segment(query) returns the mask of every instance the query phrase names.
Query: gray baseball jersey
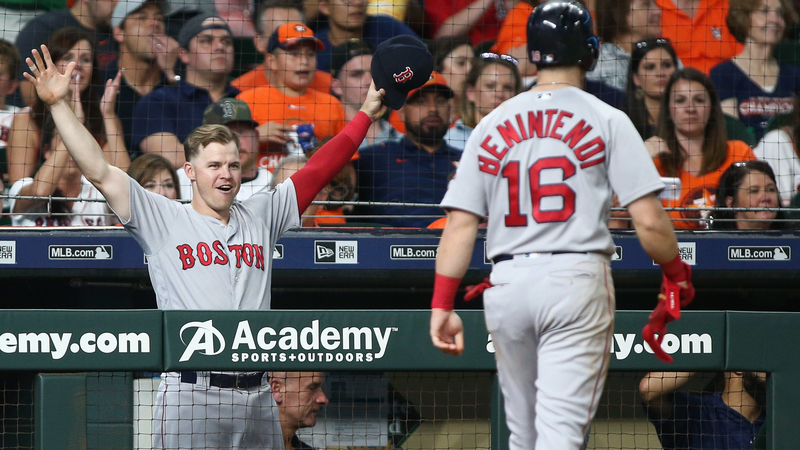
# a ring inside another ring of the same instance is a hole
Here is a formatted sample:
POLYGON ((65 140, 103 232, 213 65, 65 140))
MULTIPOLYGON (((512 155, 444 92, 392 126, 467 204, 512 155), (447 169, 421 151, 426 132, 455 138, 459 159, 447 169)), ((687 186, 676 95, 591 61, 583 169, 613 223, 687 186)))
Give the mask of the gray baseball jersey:
POLYGON ((148 258, 148 269, 160 309, 187 309, 246 310, 269 309, 272 260, 272 250, 277 240, 287 229, 301 225, 295 189, 291 180, 282 183, 273 190, 259 192, 241 203, 236 202, 232 205, 229 223, 225 225, 216 219, 198 213, 188 204, 181 204, 145 190, 135 180, 130 179, 130 199, 131 219, 122 223, 141 246, 148 258))
POLYGON ((609 217, 612 192, 616 193, 622 206, 664 187, 639 135, 625 114, 577 88, 569 87, 547 91, 529 91, 508 100, 483 119, 470 136, 456 173, 441 204, 445 208, 455 208, 488 217, 487 243, 488 257, 536 252, 596 252, 612 254, 614 247, 607 225, 609 217))

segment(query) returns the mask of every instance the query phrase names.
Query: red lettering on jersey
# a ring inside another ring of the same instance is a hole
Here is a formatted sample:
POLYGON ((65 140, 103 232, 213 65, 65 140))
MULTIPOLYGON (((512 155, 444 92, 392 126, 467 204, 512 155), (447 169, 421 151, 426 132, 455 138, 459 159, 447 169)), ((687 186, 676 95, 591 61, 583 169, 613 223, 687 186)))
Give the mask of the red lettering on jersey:
POLYGON ((212 262, 212 253, 211 249, 208 244, 204 242, 200 242, 197 246, 197 256, 200 263, 204 266, 209 266, 212 262))
POLYGON ((229 249, 233 251, 234 251, 236 259, 236 266, 237 268, 241 268, 243 250, 243 246, 238 244, 234 244, 236 245, 229 245, 229 249))
POLYGON ((587 162, 581 164, 580 166, 583 170, 590 167, 601 163, 605 161, 605 157, 601 157, 601 158, 587 162))
POLYGON ((489 141, 491 140, 491 136, 487 136, 481 144, 481 148, 488 152, 498 160, 502 160, 509 148, 505 148, 502 152, 498 153, 496 145, 489 145, 489 141))
MULTIPOLYGON (((582 145, 574 151, 575 154, 579 161, 585 162, 592 157, 604 151, 605 147, 605 144, 601 137, 598 136, 592 140, 587 143, 582 145)), ((583 166, 589 163, 581 164, 581 168, 586 168, 583 166)), ((595 161, 591 165, 597 164, 595 161)))
POLYGON ((563 140, 573 151, 575 147, 593 128, 591 125, 587 125, 584 127, 586 121, 582 119, 564 136, 563 140))
POLYGON ((515 129, 510 120, 506 120, 503 124, 497 126, 497 130, 501 136, 504 140, 508 148, 512 148, 516 143, 520 143, 522 140, 516 129, 515 129))
POLYGON ((550 109, 545 111, 545 116, 546 114, 547 118, 546 124, 544 128, 544 135, 539 135, 540 138, 546 137, 550 136, 549 130, 551 129, 551 124, 552 126, 553 121, 552 119, 555 114, 559 112, 559 110, 555 109, 550 109))
POLYGON ((243 245, 243 260, 246 265, 252 267, 253 263, 254 250, 252 245, 248 243, 247 243, 243 245))
POLYGON ((500 161, 490 159, 482 156, 478 156, 479 162, 479 170, 483 172, 488 173, 495 176, 499 173, 500 165, 500 161))
POLYGON ((523 140, 525 140, 529 139, 529 137, 526 131, 526 126, 525 128, 524 122, 520 114, 516 114, 515 119, 516 117, 517 124, 523 140))
POLYGON ((228 264, 229 260, 226 252, 222 243, 218 240, 211 244, 218 255, 214 258, 214 264, 223 265, 228 264))
POLYGON ((540 137, 544 137, 543 132, 543 113, 540 111, 528 111, 528 132, 530 139, 536 136, 540 137))
POLYGON ((255 244, 253 244, 253 248, 255 252, 254 258, 255 260, 255 267, 263 271, 265 267, 264 264, 263 250, 263 246, 255 244))
POLYGON ((560 111, 558 116, 551 130, 548 137, 560 140, 562 139, 562 136, 557 133, 560 128, 564 125, 563 121, 564 117, 569 118, 573 117, 573 114, 567 111, 560 111))
POLYGON ((193 255, 193 250, 191 246, 187 244, 183 244, 176 247, 179 252, 179 258, 182 262, 182 269, 185 270, 192 268, 195 264, 195 259, 193 255))

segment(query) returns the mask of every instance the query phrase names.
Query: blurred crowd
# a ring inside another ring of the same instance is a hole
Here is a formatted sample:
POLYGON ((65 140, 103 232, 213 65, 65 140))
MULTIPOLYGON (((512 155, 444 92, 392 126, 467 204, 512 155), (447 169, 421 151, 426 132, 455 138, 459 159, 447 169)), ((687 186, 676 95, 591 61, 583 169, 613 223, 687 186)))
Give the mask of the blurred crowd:
MULTIPOLYGON (((433 56, 436 69, 427 84, 409 93, 405 106, 372 125, 356 156, 303 214, 303 226, 443 227, 443 212, 438 207, 473 129, 483 117, 536 83, 536 67, 526 55, 526 23, 536 1, 479 0, 68 0, 1 0, 0 9, 0 183, 6 192, 0 224, 19 226, 80 226, 115 225, 100 193, 83 178, 62 143, 45 106, 23 74, 32 50, 45 43, 60 71, 75 62, 69 104, 102 147, 109 162, 125 170, 146 189, 177 200, 192 200, 192 183, 184 172, 183 139, 201 124, 225 124, 240 136, 243 184, 237 200, 278 184, 304 165, 310 155, 357 114, 371 83, 370 67, 375 49, 387 39, 404 34, 423 39, 433 56)), ((588 0, 601 48, 598 66, 587 75, 585 90, 629 114, 668 187, 661 196, 677 228, 763 229, 791 227, 795 215, 780 208, 799 205, 800 154, 795 143, 800 136, 800 113, 793 108, 800 85, 800 67, 796 66, 798 11, 790 0, 588 0)), ((625 212, 614 211, 610 219, 614 228, 630 227, 625 212)))

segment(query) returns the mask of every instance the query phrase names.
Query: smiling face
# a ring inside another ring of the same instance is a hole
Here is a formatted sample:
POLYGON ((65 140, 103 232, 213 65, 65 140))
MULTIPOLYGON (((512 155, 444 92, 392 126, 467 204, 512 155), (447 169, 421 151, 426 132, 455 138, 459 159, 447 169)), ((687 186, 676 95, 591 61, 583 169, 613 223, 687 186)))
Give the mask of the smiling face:
POLYGON ((72 83, 70 83, 70 91, 75 85, 76 79, 79 92, 83 92, 90 84, 93 67, 93 49, 89 41, 81 40, 76 43, 61 59, 56 62, 59 71, 63 73, 70 62, 76 62, 76 66, 72 76, 72 83))
POLYGON ((663 95, 670 76, 672 75, 676 68, 671 56, 664 48, 655 48, 644 56, 641 61, 637 71, 632 78, 633 83, 642 89, 646 96, 656 99, 661 99, 663 95))
MULTIPOLYGON (((726 206, 738 208, 778 208, 778 191, 775 182, 766 174, 757 170, 751 170, 742 180, 735 192, 735 197, 726 197, 726 206)), ((755 221, 745 221, 737 222, 737 229, 767 229, 771 226, 769 221, 777 218, 777 210, 773 211, 744 211, 736 212, 734 216, 738 220, 746 219, 755 221)))
POLYGON ((783 39, 785 28, 784 11, 782 6, 780 0, 763 0, 759 6, 750 14, 750 22, 749 39, 756 43, 775 45, 783 39))
POLYGON ((505 101, 511 98, 516 94, 515 89, 515 80, 513 72, 510 68, 500 64, 487 64, 483 71, 477 80, 475 87, 467 86, 467 98, 475 104, 475 110, 481 119, 487 115, 505 101))
POLYGON ((184 169, 189 179, 193 181, 194 194, 192 203, 201 212, 206 211, 221 214, 226 216, 241 186, 241 168, 239 152, 235 142, 222 143, 212 142, 204 147, 200 147, 198 154, 190 161, 185 163, 184 169))
POLYGON ((688 138, 700 137, 704 135, 711 111, 711 105, 709 93, 700 82, 680 79, 673 84, 669 102, 670 115, 675 125, 676 133, 688 138))

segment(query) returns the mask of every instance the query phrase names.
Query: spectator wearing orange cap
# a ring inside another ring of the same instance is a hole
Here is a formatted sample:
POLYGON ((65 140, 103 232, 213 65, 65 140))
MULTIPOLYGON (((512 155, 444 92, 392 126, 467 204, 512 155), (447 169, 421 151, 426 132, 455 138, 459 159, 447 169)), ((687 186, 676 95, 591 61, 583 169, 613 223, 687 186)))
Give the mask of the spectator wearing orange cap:
MULTIPOLYGON (((536 68, 534 64, 530 63, 527 54, 527 22, 530 15, 533 11, 534 7, 526 1, 520 1, 511 9, 501 24, 496 43, 491 47, 491 51, 498 54, 505 54, 513 57, 519 61, 518 69, 522 78, 536 76, 536 68)), ((523 84, 528 85, 527 79, 523 84)))
POLYGON ((237 98, 248 103, 254 120, 259 123, 258 133, 261 144, 261 154, 258 166, 273 169, 292 142, 291 132, 299 125, 313 125, 313 132, 318 140, 335 135, 343 129, 345 124, 343 107, 339 100, 327 93, 319 92, 309 88, 316 71, 316 52, 324 47, 311 30, 299 22, 290 22, 278 27, 269 40, 265 63, 269 69, 269 79, 271 84, 254 88, 241 93, 237 98))
MULTIPOLYGON (((376 202, 424 203, 436 205, 441 201, 447 188, 448 175, 455 170, 462 152, 450 146, 443 140, 449 125, 452 91, 440 73, 433 72, 429 81, 419 88, 409 92, 405 104, 398 112, 406 127, 406 136, 398 141, 389 141, 360 150, 360 159, 356 161, 358 173, 359 199, 376 202)), ((375 219, 376 222, 398 227, 426 227, 437 217, 418 217, 421 216, 442 216, 439 207, 372 206, 362 213, 390 216, 408 216, 375 219)))

